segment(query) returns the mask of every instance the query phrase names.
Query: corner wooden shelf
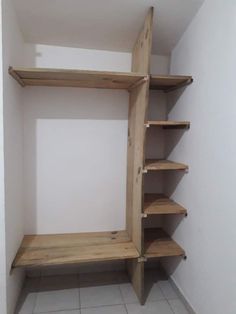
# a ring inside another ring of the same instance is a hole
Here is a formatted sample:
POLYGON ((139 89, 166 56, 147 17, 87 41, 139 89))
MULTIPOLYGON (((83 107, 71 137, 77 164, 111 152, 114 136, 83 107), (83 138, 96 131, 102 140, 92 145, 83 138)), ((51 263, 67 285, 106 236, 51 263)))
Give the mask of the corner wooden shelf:
POLYGON ((150 258, 177 256, 184 256, 185 252, 175 241, 171 239, 167 233, 163 230, 159 228, 153 228, 149 229, 145 229, 144 236, 144 255, 147 259, 150 258))
POLYGON ((25 236, 19 249, 13 264, 13 268, 20 267, 46 266, 61 265, 76 264, 84 262, 90 262, 112 260, 116 260, 136 258, 140 255, 130 239, 126 231, 113 232, 84 233, 72 234, 42 235, 29 235, 25 236))
POLYGON ((163 194, 144 194, 144 213, 148 215, 155 215, 160 214, 164 215, 169 214, 187 214, 187 210, 183 207, 167 197, 163 194))
POLYGON ((149 170, 155 171, 170 170, 187 170, 188 168, 188 166, 184 164, 171 161, 162 159, 148 159, 145 161, 145 165, 144 170, 148 171, 149 170))
POLYGON ((193 78, 190 76, 177 76, 171 75, 165 76, 151 75, 150 80, 150 89, 153 90, 159 90, 163 91, 168 92, 184 87, 192 83, 193 82, 193 78))
POLYGON ((163 121, 165 120, 156 121, 152 120, 154 121, 148 121, 144 124, 148 127, 156 126, 158 127, 162 127, 164 129, 189 129, 190 127, 190 122, 188 121, 163 121))
POLYGON ((127 90, 131 89, 144 81, 148 76, 137 73, 94 71, 63 69, 32 68, 18 68, 9 67, 9 73, 22 87, 27 86, 42 86, 65 87, 73 87, 94 88, 117 89, 123 89, 127 90))

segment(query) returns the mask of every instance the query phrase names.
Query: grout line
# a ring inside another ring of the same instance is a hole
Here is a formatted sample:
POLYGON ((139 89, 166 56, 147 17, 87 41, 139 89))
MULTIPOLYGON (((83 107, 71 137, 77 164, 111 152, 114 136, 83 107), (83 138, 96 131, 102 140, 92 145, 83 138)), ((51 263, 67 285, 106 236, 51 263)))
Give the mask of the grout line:
POLYGON ((125 301, 121 290, 120 284, 118 284, 118 286, 121 296, 123 303, 126 313, 127 314, 128 314, 128 309, 127 309, 125 301))
POLYGON ((42 272, 40 269, 40 273, 39 277, 36 291, 36 295, 34 299, 33 305, 33 309, 32 314, 36 313, 35 312, 36 305, 37 301, 38 295, 40 288, 42 277, 42 272))
POLYGON ((128 311, 127 305, 125 303, 124 306, 127 314, 129 314, 128 311))
POLYGON ((124 305, 125 303, 125 299, 124 301, 123 295, 121 289, 120 284, 118 284, 118 288, 120 292, 121 298, 123 302, 124 305))
POLYGON ((86 305, 86 307, 82 307, 81 310, 87 309, 98 308, 108 307, 121 306, 125 306, 125 304, 121 303, 117 304, 112 304, 100 305, 94 306, 96 305, 92 306, 87 307, 86 305))
POLYGON ((172 312, 174 313, 172 314, 176 314, 176 313, 172 307, 168 299, 166 300, 170 307, 172 312))
POLYGON ((66 311, 73 311, 71 312, 76 311, 80 311, 80 309, 65 309, 61 310, 52 311, 42 312, 36 312, 32 314, 48 314, 49 313, 53 314, 62 313, 60 312, 64 313, 66 311))
POLYGON ((78 284, 79 288, 78 286, 79 301, 79 310, 81 314, 81 300, 80 285, 80 274, 79 273, 75 276, 77 276, 78 284))

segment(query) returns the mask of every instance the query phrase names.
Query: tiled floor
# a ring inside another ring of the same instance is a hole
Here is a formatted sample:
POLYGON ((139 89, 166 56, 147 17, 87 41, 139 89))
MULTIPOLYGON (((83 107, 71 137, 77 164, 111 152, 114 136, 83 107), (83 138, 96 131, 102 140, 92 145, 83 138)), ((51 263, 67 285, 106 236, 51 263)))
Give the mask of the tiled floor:
POLYGON ((128 279, 124 273, 118 272, 114 273, 104 273, 43 277, 27 279, 19 303, 17 314, 34 314, 38 313, 51 314, 188 314, 188 312, 168 281, 162 275, 155 273, 150 275, 146 289, 148 297, 145 306, 140 306, 138 300, 128 279))

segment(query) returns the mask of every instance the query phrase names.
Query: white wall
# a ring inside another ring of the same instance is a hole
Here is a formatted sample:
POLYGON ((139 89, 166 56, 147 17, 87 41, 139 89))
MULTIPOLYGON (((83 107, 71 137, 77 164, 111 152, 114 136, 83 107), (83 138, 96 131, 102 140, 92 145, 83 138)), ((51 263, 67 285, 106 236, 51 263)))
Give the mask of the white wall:
MULTIPOLYGON (((5 314, 7 310, 6 293, 6 262, 5 229, 5 206, 4 183, 4 171, 3 138, 3 82, 2 59, 2 30, 0 33, 0 257, 1 255, 0 262, 0 312, 5 314)), ((0 29, 2 29, 2 2, 0 2, 0 12, 1 16, 0 23, 0 29)))
MULTIPOLYGON (((127 134, 128 100, 128 93, 124 91, 93 89, 61 88, 32 88, 24 89, 24 147, 25 157, 24 162, 25 184, 25 216, 27 217, 25 225, 25 233, 56 233, 119 230, 125 229, 125 213, 127 134)), ((25 49, 25 63, 29 66, 116 71, 130 71, 131 61, 130 54, 112 52, 26 44, 25 49)))
POLYGON ((24 66, 32 67, 61 68, 88 70, 117 71, 130 71, 131 67, 131 54, 127 53, 95 50, 53 46, 45 45, 26 44, 24 46, 24 66))
POLYGON ((22 63, 23 47, 23 43, 14 12, 11 5, 11 1, 5 0, 3 4, 3 93, 4 132, 4 133, 5 191, 5 208, 6 246, 6 265, 7 287, 7 300, 8 306, 7 313, 12 314, 14 309, 15 304, 22 282, 22 273, 19 271, 15 271, 10 275, 11 265, 23 236, 23 192, 22 194, 23 181, 22 177, 23 171, 23 114, 21 97, 22 95, 22 90, 19 86, 8 74, 8 66, 22 63))
MULTIPOLYGON (((122 91, 91 89, 31 87, 24 89, 24 130, 25 218, 25 233, 55 233, 118 230, 125 229, 126 185, 126 170, 128 111, 128 92, 122 91)), ((41 45, 25 44, 25 65, 29 66, 116 71, 130 71, 131 65, 131 54, 41 45)), ((168 72, 168 57, 160 56, 152 56, 152 68, 160 73, 168 72)), ((153 111, 157 112, 156 98, 153 111)), ((161 106, 164 106, 165 99, 163 97, 161 106)))
POLYGON ((236 252, 235 248, 236 230, 235 226, 236 214, 235 184, 236 178, 235 158, 236 148, 235 140, 236 126, 236 99, 235 88, 236 48, 235 34, 236 30, 236 1, 206 0, 204 4, 186 32, 172 53, 171 64, 171 74, 192 74, 195 81, 192 86, 171 100, 176 102, 169 114, 170 119, 186 119, 191 121, 191 129, 179 139, 173 139, 173 143, 179 143, 173 149, 169 157, 174 160, 186 162, 190 167, 189 173, 182 178, 177 186, 169 180, 173 197, 187 208, 189 212, 188 218, 183 220, 175 231, 177 221, 172 221, 171 230, 174 234, 174 238, 184 247, 189 258, 178 265, 177 261, 170 263, 168 268, 172 273, 172 278, 183 292, 198 314, 234 314, 236 307, 236 252))
POLYGON ((121 230, 125 228, 125 213, 127 136, 128 94, 122 91, 108 91, 91 89, 59 88, 26 88, 24 96, 24 120, 25 127, 24 131, 25 167, 25 228, 25 233, 55 233, 121 230))

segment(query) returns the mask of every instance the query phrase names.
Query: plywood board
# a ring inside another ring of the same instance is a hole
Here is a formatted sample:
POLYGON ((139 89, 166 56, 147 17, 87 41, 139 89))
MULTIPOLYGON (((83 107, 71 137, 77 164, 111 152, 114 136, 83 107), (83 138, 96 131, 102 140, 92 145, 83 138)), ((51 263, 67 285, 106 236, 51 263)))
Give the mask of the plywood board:
POLYGON ((187 210, 183 207, 166 196, 162 194, 145 194, 144 197, 144 213, 148 215, 152 215, 163 214, 163 215, 170 214, 186 214, 187 210))
MULTIPOLYGON (((149 98, 149 81, 147 81, 142 83, 142 84, 131 90, 130 94, 128 140, 128 154, 127 177, 127 230, 141 255, 142 247, 141 215, 142 209, 142 186, 143 182, 142 177, 142 171, 144 163, 144 153, 145 137, 146 127, 143 125, 146 120, 147 110, 149 98)), ((144 25, 135 43, 132 56, 132 72, 141 72, 144 74, 149 74, 152 38, 153 8, 150 8, 145 20, 144 25)))
POLYGON ((13 76, 22 86, 42 86, 65 87, 74 87, 93 88, 116 89, 129 89, 137 84, 141 80, 146 76, 136 73, 115 72, 97 71, 74 70, 68 69, 58 69, 36 68, 15 68, 9 67, 9 74, 13 76))
POLYGON ((127 260, 127 267, 130 280, 133 286, 141 305, 143 305, 145 302, 144 295, 145 297, 144 284, 144 262, 139 262, 138 259, 135 259, 131 260, 127 260))
POLYGON ((115 260, 135 258, 139 255, 137 250, 131 240, 126 231, 115 231, 113 232, 102 232, 88 233, 68 234, 46 235, 29 235, 24 237, 20 248, 13 263, 13 267, 40 266, 64 265, 98 261, 115 260))
POLYGON ((161 171, 162 170, 187 170, 188 168, 188 166, 184 164, 167 160, 155 159, 147 159, 145 163, 145 170, 161 171))
POLYGON ((151 121, 147 121, 146 124, 147 127, 154 126, 163 127, 165 129, 174 129, 185 128, 189 128, 190 126, 190 122, 188 121, 173 121, 167 120, 169 121, 161 120, 157 121, 153 120, 151 121))
POLYGON ((184 250, 173 240, 172 240, 166 232, 159 228, 153 229, 155 228, 150 228, 152 229, 146 229, 145 232, 145 257, 148 258, 162 257, 175 256, 184 256, 185 254, 184 250))
MULTIPOLYGON (((140 255, 142 254, 143 248, 142 217, 141 219, 143 200, 143 177, 142 170, 144 166, 144 157, 145 137, 146 127, 144 124, 146 120, 148 103, 149 101, 149 80, 132 89, 130 93, 129 118, 128 145, 127 185, 127 230, 131 237, 140 255)), ((151 8, 148 13, 145 20, 144 25, 137 39, 133 49, 132 58, 132 72, 138 72, 149 76, 150 68, 150 63, 152 40, 153 8, 151 8)), ((144 267, 143 262, 138 262, 138 260, 133 260, 128 263, 129 267, 128 267, 133 287, 142 305, 144 302, 144 267)))
POLYGON ((132 72, 136 72, 148 74, 150 73, 150 65, 152 42, 152 37, 153 19, 154 9, 150 8, 145 20, 144 25, 136 41, 133 49, 132 58, 132 72))
POLYGON ((192 77, 190 76, 175 76, 171 75, 165 76, 151 75, 150 82, 150 89, 155 90, 162 90, 167 92, 186 86, 192 83, 193 81, 192 77))

